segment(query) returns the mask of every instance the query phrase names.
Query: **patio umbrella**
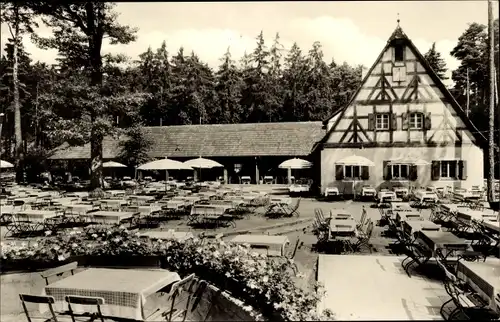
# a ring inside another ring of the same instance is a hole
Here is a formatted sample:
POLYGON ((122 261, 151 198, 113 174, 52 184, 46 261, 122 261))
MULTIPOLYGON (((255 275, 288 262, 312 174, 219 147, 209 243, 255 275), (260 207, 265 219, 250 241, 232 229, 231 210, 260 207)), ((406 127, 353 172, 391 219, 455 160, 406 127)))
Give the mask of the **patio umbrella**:
POLYGON ((209 169, 217 167, 224 167, 223 165, 217 162, 212 160, 200 157, 198 158, 189 160, 184 162, 184 164, 193 168, 195 168, 200 169, 200 180, 201 178, 201 169, 205 169, 209 169))
POLYGON ((301 159, 297 158, 293 158, 285 161, 281 163, 278 167, 283 169, 287 169, 288 181, 289 184, 291 184, 291 179, 292 169, 305 169, 310 168, 312 167, 312 163, 306 160, 301 159))
POLYGON ((126 165, 113 161, 109 161, 104 163, 103 164, 103 168, 123 168, 127 167, 126 165))
MULTIPOLYGON (((371 167, 375 166, 374 162, 364 157, 355 155, 353 155, 344 158, 335 162, 335 163, 339 165, 356 166, 366 166, 371 167)), ((355 186, 356 180, 353 180, 352 184, 352 188, 355 199, 355 186)))
POLYGON ((11 163, 3 160, 0 160, 0 168, 4 169, 5 168, 12 168, 15 166, 11 163))
POLYGON ((168 180, 168 170, 193 170, 193 168, 181 162, 173 160, 166 158, 158 160, 152 161, 142 165, 137 168, 139 170, 165 170, 166 172, 166 183, 168 180))

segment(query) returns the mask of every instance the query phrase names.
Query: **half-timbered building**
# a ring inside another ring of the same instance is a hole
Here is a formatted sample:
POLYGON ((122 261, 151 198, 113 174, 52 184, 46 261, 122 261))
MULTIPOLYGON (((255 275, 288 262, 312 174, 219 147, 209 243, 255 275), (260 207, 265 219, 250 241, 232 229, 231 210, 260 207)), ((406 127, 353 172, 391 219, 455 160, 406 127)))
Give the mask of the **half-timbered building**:
POLYGON ((469 188, 483 185, 483 152, 481 146, 484 138, 471 123, 461 108, 415 46, 398 25, 375 62, 364 77, 362 84, 349 103, 324 121, 327 133, 318 146, 318 158, 321 164, 321 190, 331 186, 336 186, 347 194, 352 193, 353 179, 358 185, 369 184, 377 188, 405 184, 416 186, 453 187, 469 188), (336 165, 336 161, 351 155, 364 156, 376 164, 370 168, 361 166, 336 165), (412 162, 395 163, 395 160, 424 160, 427 165, 416 165, 412 162))

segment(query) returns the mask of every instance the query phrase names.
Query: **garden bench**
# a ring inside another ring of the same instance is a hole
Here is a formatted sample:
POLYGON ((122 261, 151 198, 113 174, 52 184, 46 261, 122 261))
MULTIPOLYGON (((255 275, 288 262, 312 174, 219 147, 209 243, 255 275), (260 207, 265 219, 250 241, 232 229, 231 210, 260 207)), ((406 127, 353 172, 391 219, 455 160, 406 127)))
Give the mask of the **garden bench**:
POLYGON ((46 285, 50 285, 48 279, 51 277, 56 276, 60 277, 61 276, 65 273, 70 271, 72 275, 74 275, 74 271, 78 266, 78 262, 75 261, 70 263, 54 268, 44 271, 40 274, 45 280, 46 281, 46 285))

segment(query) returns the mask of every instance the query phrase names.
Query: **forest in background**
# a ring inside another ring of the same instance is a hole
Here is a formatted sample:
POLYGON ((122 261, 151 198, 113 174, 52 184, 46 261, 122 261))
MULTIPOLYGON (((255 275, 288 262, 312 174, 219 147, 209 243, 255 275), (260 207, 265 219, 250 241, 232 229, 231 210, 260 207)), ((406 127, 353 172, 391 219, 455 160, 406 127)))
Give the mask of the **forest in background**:
MULTIPOLYGON (((51 149, 66 141, 78 145, 88 142, 92 144, 92 172, 99 173, 102 160, 102 137, 126 132, 137 141, 133 146, 147 145, 140 133, 140 125, 152 126, 190 124, 309 121, 319 121, 345 105, 361 83, 362 66, 352 66, 344 62, 325 61, 321 45, 318 41, 309 48, 301 48, 296 44, 284 51, 278 32, 271 43, 265 43, 263 31, 257 36, 255 48, 236 61, 232 58, 230 48, 222 54, 218 68, 212 69, 193 52, 185 52, 183 48, 169 48, 165 42, 158 48, 147 47, 136 61, 122 55, 102 54, 103 39, 108 38, 112 44, 126 44, 135 40, 136 31, 132 27, 119 24, 112 4, 87 2, 63 5, 38 2, 2 3, 2 21, 8 24, 11 36, 5 43, 5 53, 0 60, 0 112, 5 113, 2 134, 2 158, 15 161, 17 165, 30 166, 28 160, 43 160, 51 149), (29 36, 39 47, 56 49, 59 54, 56 64, 50 65, 37 61, 22 45, 22 40, 29 36), (42 38, 33 31, 40 19, 54 31, 52 37, 42 38)), ((461 65, 451 73, 454 86, 449 90, 465 109, 468 73, 470 118, 485 135, 488 129, 488 42, 487 26, 472 22, 459 38, 451 54, 461 65)), ((433 44, 424 55, 439 77, 444 78, 447 66, 433 44)), ((495 22, 495 56, 498 63, 498 18, 495 22)), ((94 185, 99 183, 96 175, 94 185)), ((143 160, 133 160, 134 164, 143 160)))

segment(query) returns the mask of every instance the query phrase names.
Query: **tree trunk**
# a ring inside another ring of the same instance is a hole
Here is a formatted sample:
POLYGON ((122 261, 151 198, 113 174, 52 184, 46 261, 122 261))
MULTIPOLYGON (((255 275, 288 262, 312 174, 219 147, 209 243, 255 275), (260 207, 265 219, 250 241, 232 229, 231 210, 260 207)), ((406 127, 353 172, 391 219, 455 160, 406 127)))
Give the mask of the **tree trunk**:
MULTIPOLYGON (((95 88, 96 91, 100 91, 102 86, 102 62, 101 51, 103 35, 101 23, 103 19, 99 19, 102 14, 102 4, 90 2, 86 4, 88 34, 89 40, 89 56, 90 58, 89 65, 91 76, 91 83, 95 88)), ((91 158, 90 189, 92 190, 99 189, 103 187, 102 159, 103 152, 102 150, 103 146, 102 142, 104 137, 93 127, 91 129, 91 143, 90 141, 91 158)), ((99 116, 97 111, 93 110, 91 113, 91 118, 93 124, 99 116)))
POLYGON ((14 151, 17 181, 22 180, 23 166, 22 160, 23 158, 22 130, 21 125, 21 112, 19 88, 18 69, 18 55, 19 35, 20 31, 19 26, 19 14, 17 6, 15 9, 14 31, 13 54, 13 70, 12 74, 13 80, 13 93, 14 115, 14 124, 15 140, 14 151))

